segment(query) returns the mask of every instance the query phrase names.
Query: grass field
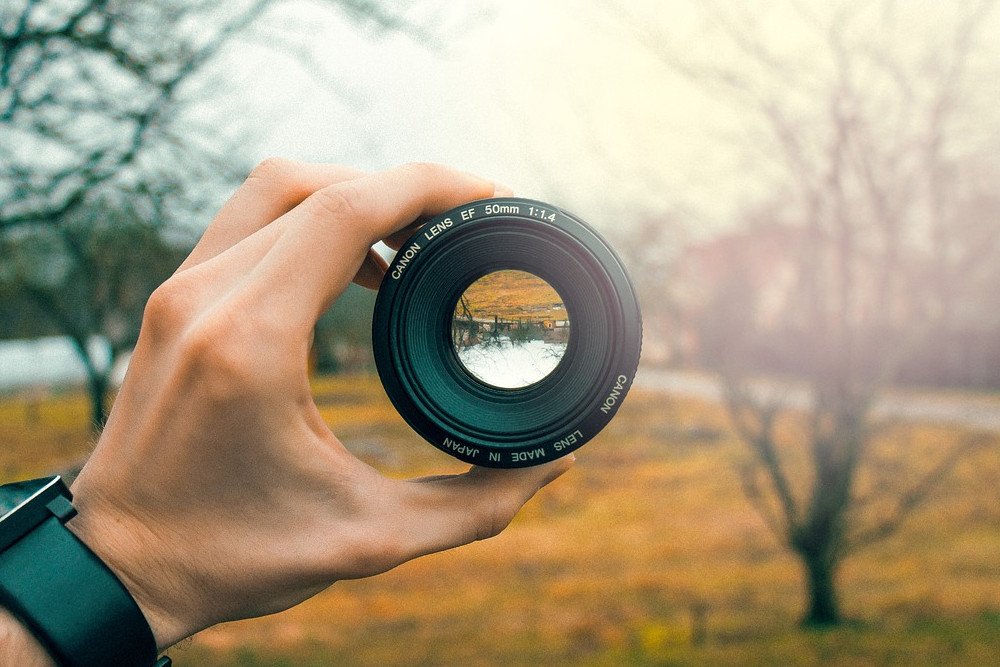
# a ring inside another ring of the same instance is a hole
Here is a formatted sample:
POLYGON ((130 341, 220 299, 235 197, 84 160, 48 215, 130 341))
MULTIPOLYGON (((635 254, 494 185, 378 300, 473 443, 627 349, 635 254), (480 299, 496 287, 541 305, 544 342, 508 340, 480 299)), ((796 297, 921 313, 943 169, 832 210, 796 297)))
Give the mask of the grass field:
MULTIPOLYGON (((608 429, 579 453, 575 468, 533 500, 499 538, 427 557, 370 580, 342 582, 299 607, 279 615, 212 628, 170 651, 176 665, 452 665, 785 664, 925 664, 996 665, 1000 631, 1000 453, 996 442, 962 463, 939 491, 895 536, 848 561, 840 574, 844 610, 852 622, 832 631, 803 631, 797 625, 803 592, 796 561, 782 549, 741 495, 736 465, 745 455, 718 406, 635 391, 608 429)), ((333 431, 358 455, 391 475, 405 476, 463 468, 413 435, 389 405, 375 377, 317 380, 316 399, 333 431)), ((29 405, 19 397, 0 401, 0 472, 5 480, 47 471, 79 459, 89 449, 84 399, 69 393, 29 405)), ((906 480, 963 434, 934 424, 887 429, 874 454, 882 473, 906 480)))

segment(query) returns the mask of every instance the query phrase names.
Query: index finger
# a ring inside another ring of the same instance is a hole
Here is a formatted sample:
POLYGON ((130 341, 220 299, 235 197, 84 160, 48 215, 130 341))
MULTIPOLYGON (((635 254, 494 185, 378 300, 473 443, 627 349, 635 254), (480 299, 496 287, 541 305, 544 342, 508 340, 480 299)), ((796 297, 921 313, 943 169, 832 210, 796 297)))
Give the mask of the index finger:
POLYGON ((181 267, 181 271, 209 260, 270 223, 299 204, 315 191, 330 185, 361 176, 364 172, 352 168, 330 164, 306 163, 278 158, 269 158, 256 166, 244 182, 223 206, 181 267))
MULTIPOLYGON (((427 221, 426 217, 416 220, 403 228, 386 237, 383 241, 389 248, 398 251, 414 232, 415 232, 427 221)), ((514 193, 509 187, 499 184, 495 184, 493 192, 491 196, 496 197, 511 197, 514 193)))
POLYGON ((331 185, 315 192, 298 206, 274 222, 282 229, 281 235, 254 271, 255 275, 251 283, 278 300, 275 307, 293 311, 288 314, 310 327, 331 302, 344 291, 357 272, 373 244, 405 227, 421 216, 432 216, 464 203, 491 196, 495 190, 492 182, 451 168, 432 164, 410 164, 331 185))

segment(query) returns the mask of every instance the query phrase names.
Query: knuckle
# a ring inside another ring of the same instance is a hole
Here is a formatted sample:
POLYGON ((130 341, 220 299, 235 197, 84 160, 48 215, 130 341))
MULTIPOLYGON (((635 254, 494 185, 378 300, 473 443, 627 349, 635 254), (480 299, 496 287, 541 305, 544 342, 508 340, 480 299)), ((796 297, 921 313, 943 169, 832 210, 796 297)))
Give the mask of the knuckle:
POLYGON ((244 338, 230 323, 227 317, 213 314, 184 332, 180 345, 181 364, 197 382, 200 394, 211 403, 229 403, 239 396, 245 395, 261 385, 244 338))
POLYGON ((376 575, 392 569, 407 560, 402 542, 399 537, 382 530, 373 530, 371 526, 365 526, 346 531, 342 530, 334 531, 337 536, 336 543, 325 548, 317 550, 313 568, 325 572, 327 578, 337 580, 347 578, 358 578, 376 575))
POLYGON ((385 520, 387 516, 401 517, 406 515, 399 501, 398 491, 401 487, 398 482, 377 476, 373 478, 369 472, 362 474, 367 481, 361 482, 353 476, 345 479, 350 479, 353 487, 343 498, 342 507, 355 516, 351 528, 346 531, 332 531, 339 534, 336 541, 336 555, 332 564, 338 571, 338 577, 346 575, 351 577, 368 576, 387 571, 414 557, 412 536, 407 537, 407 530, 395 520, 385 520), (362 492, 361 487, 369 487, 374 479, 376 493, 362 492))
POLYGON ((369 535, 352 549, 352 565, 355 572, 367 574, 378 574, 392 569, 406 560, 401 540, 397 536, 385 534, 376 539, 369 535))
POLYGON ((188 317, 192 309, 193 296, 180 279, 175 277, 167 280, 154 290, 148 299, 144 308, 142 323, 142 327, 157 337, 169 334, 181 327, 188 317))
POLYGON ((236 298, 217 305, 210 311, 200 315, 195 322, 184 329, 178 344, 182 372, 198 389, 199 394, 212 403, 230 404, 236 401, 246 401, 248 397, 264 397, 278 395, 293 395, 301 389, 296 382, 299 373, 305 371, 305 354, 298 354, 301 347, 283 323, 263 320, 251 313, 253 309, 245 299, 236 298))
POLYGON ((480 506, 476 522, 476 540, 484 540, 494 537, 500 533, 509 525, 520 508, 520 504, 512 498, 501 497, 492 499, 480 506))
POLYGON ((349 184, 339 184, 321 189, 310 195, 309 200, 320 217, 334 219, 349 219, 355 217, 357 210, 355 188, 349 184))

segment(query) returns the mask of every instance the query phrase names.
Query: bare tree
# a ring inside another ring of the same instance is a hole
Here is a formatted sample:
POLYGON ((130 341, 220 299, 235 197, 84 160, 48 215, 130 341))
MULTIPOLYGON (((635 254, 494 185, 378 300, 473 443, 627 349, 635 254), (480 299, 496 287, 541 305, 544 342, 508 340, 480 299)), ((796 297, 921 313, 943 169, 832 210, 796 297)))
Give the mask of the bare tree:
POLYGON ((898 50, 873 38, 872 23, 891 34, 903 8, 889 1, 880 6, 840 3, 829 17, 806 3, 795 5, 801 28, 815 35, 806 57, 777 50, 761 34, 752 9, 717 8, 709 14, 717 36, 733 49, 738 65, 698 64, 672 50, 669 38, 636 21, 634 35, 670 68, 711 89, 754 121, 756 157, 784 175, 762 221, 783 235, 766 253, 753 255, 754 231, 729 255, 718 288, 711 327, 719 337, 715 362, 723 374, 729 413, 750 454, 742 468, 743 490, 776 535, 802 562, 809 592, 804 622, 823 625, 840 622, 841 612, 835 583, 839 565, 848 554, 893 533, 945 478, 957 462, 990 439, 972 436, 947 446, 938 461, 905 484, 886 484, 871 491, 893 510, 879 515, 866 511, 871 499, 858 494, 859 470, 869 464, 878 427, 872 411, 877 397, 907 357, 933 329, 951 323, 961 304, 976 296, 964 282, 980 268, 1000 265, 1000 229, 990 210, 968 205, 988 191, 976 190, 969 173, 982 168, 983 149, 996 151, 997 119, 990 116, 988 131, 962 146, 959 123, 976 114, 975 85, 968 75, 984 22, 994 3, 987 1, 956 8, 954 26, 939 25, 915 57, 902 57, 898 50), (809 401, 796 438, 783 442, 777 425, 798 409, 782 393, 747 380, 761 354, 783 355, 785 370, 806 381, 809 401), (959 236, 956 216, 972 212, 971 235, 959 236), (774 278, 782 271, 792 278, 779 285, 774 278))
MULTIPOLYGON (((134 344, 142 306, 157 282, 165 278, 191 241, 191 220, 197 220, 210 200, 247 170, 238 143, 242 136, 204 122, 198 113, 225 89, 207 70, 233 42, 282 5, 282 0, 244 0, 224 3, 190 0, 11 0, 0 7, 0 281, 33 301, 58 329, 70 337, 86 369, 95 425, 105 420, 105 396, 114 360, 134 344)), ((377 29, 421 31, 402 14, 369 0, 330 0, 329 6, 377 29)), ((289 48, 293 36, 266 31, 274 48, 289 48)))

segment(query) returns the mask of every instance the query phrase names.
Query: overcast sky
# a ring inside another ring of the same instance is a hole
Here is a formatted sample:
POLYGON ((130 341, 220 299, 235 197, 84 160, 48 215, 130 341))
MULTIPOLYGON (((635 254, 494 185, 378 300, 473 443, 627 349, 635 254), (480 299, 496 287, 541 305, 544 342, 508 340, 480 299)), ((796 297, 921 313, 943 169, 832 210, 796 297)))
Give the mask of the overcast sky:
MULTIPOLYGON (((507 0, 475 3, 444 3, 438 33, 446 48, 424 45, 418 39, 394 34, 374 35, 339 16, 304 3, 283 16, 280 32, 295 34, 297 43, 310 51, 323 74, 311 75, 279 49, 238 46, 231 83, 238 110, 232 121, 255 131, 258 140, 247 145, 250 160, 273 154, 305 159, 338 161, 373 169, 413 160, 431 160, 451 164, 504 182, 524 196, 548 198, 607 229, 639 212, 652 213, 681 208, 698 226, 724 226, 736 208, 758 196, 767 177, 739 145, 739 135, 747 131, 739 105, 726 104, 660 61, 639 37, 645 27, 673 51, 725 66, 741 65, 721 41, 715 44, 703 2, 507 0)), ((816 36, 787 2, 749 4, 767 44, 787 56, 809 58, 816 36)), ((897 39, 904 50, 908 39, 921 43, 921 31, 950 20, 948 2, 897 3, 903 16, 892 16, 896 34, 882 35, 884 16, 873 14, 859 24, 872 40, 897 39)), ((828 3, 799 3, 820 13, 828 3)), ((995 46, 984 57, 998 59, 995 46)))
POLYGON ((259 140, 248 145, 251 160, 274 154, 304 159, 340 161, 374 169, 412 160, 432 160, 454 165, 509 184, 519 195, 549 198, 586 218, 646 209, 655 211, 675 205, 677 192, 717 203, 728 202, 741 188, 734 180, 720 184, 714 174, 731 168, 727 152, 707 150, 719 116, 701 92, 659 63, 604 11, 582 3, 517 1, 482 3, 484 13, 463 6, 439 31, 445 50, 402 35, 373 36, 341 18, 303 8, 294 15, 307 18, 311 26, 299 28, 317 60, 333 80, 309 74, 291 58, 267 48, 239 47, 232 84, 237 107, 246 111, 234 120, 253 129, 259 140))

